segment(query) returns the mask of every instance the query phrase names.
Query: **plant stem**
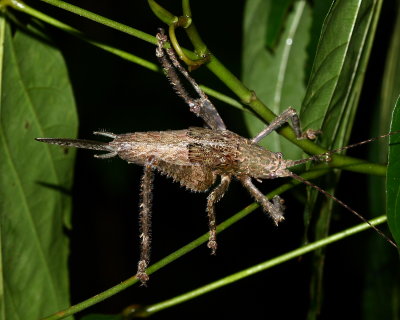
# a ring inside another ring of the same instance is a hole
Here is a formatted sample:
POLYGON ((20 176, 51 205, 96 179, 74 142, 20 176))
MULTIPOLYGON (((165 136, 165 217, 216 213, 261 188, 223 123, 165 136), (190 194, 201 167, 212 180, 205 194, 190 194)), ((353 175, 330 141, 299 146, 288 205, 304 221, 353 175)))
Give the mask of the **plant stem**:
MULTIPOLYGON (((341 240, 345 238, 370 228, 369 224, 363 223, 351 228, 350 228, 287 253, 228 276, 199 288, 173 298, 149 306, 138 310, 133 315, 137 317, 145 317, 162 310, 195 298, 209 292, 278 265, 327 245, 341 240)), ((65 318, 97 303, 125 289, 138 281, 135 277, 131 277, 123 282, 95 296, 69 308, 42 319, 43 320, 56 320, 65 318)), ((149 275, 197 247, 199 242, 203 243, 209 239, 207 233, 153 265, 147 271, 149 275)), ((254 210, 256 205, 252 204, 222 224, 226 224, 225 228, 218 227, 218 231, 221 231, 239 220, 250 212, 254 210)), ((387 220, 386 216, 380 216, 369 221, 372 225, 376 226, 383 223, 387 220)))
POLYGON ((148 34, 139 30, 120 23, 89 11, 73 5, 59 0, 41 0, 41 1, 65 10, 101 24, 130 35, 150 43, 154 44, 158 43, 155 37, 148 34))
MULTIPOLYGON (((134 313, 133 316, 146 317, 165 309, 182 303, 237 281, 248 277, 278 265, 332 243, 340 240, 370 228, 367 223, 363 223, 345 230, 300 248, 248 268, 235 273, 196 289, 178 296, 143 308, 134 313)), ((370 223, 375 226, 383 223, 387 220, 386 216, 381 216, 371 220, 370 223)))

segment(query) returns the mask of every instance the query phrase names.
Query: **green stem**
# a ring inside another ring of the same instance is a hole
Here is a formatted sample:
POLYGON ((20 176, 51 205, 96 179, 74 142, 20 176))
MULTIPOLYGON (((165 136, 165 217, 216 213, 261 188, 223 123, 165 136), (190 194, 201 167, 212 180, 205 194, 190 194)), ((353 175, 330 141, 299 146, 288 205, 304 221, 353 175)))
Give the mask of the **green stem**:
MULTIPOLYGON (((185 30, 195 49, 196 54, 201 57, 204 57, 209 55, 210 53, 206 45, 200 36, 195 25, 192 20, 192 22, 185 30)), ((190 4, 189 0, 182 0, 182 9, 184 17, 186 17, 192 19, 190 4)))
POLYGON ((188 0, 182 0, 182 11, 184 16, 189 17, 191 18, 192 16, 190 6, 190 1, 188 0))
MULTIPOLYGON (((363 223, 310 244, 277 257, 246 269, 194 290, 165 301, 154 304, 136 311, 133 315, 139 317, 145 317, 162 310, 176 305, 195 298, 199 296, 242 279, 278 265, 329 244, 340 240, 370 228, 369 224, 363 223)), ((106 291, 79 304, 42 319, 43 320, 51 320, 62 319, 97 303, 125 289, 138 281, 134 276, 121 283, 111 288, 106 291)), ((149 268, 148 273, 150 274, 154 272, 180 257, 184 254, 196 248, 199 241, 202 243, 208 240, 208 233, 199 238, 173 253, 149 268)), ((383 223, 387 220, 386 216, 380 216, 369 221, 372 225, 376 226, 383 223)), ((244 211, 251 210, 254 204, 248 207, 237 214, 246 215, 244 211)), ((224 222, 224 224, 233 218, 233 217, 224 222)), ((219 231, 224 230, 219 227, 219 231)))
POLYGON ((200 87, 206 94, 219 100, 242 111, 244 112, 248 112, 250 113, 251 111, 243 107, 243 105, 238 101, 230 97, 215 90, 210 88, 203 85, 200 85, 200 87))
MULTIPOLYGON (((182 303, 200 296, 237 281, 248 277, 278 265, 327 245, 368 229, 369 229, 368 224, 363 223, 354 227, 347 229, 323 239, 310 244, 277 257, 266 261, 223 278, 191 291, 167 300, 143 308, 132 314, 133 316, 146 317, 165 309, 182 303)), ((370 223, 375 226, 383 223, 387 220, 386 216, 381 216, 371 220, 370 223)))
POLYGON ((115 21, 81 8, 65 2, 58 0, 41 0, 41 1, 65 10, 101 24, 122 32, 128 34, 145 41, 154 44, 158 43, 155 37, 148 34, 132 27, 130 27, 115 21))
POLYGON ((185 51, 180 45, 176 37, 175 31, 177 26, 179 26, 179 24, 171 24, 169 27, 169 38, 170 42, 179 58, 188 66, 189 66, 189 71, 190 71, 197 68, 203 64, 208 61, 208 57, 196 59, 195 60, 191 59, 186 55, 185 51))
POLYGON ((178 17, 177 17, 161 6, 153 0, 148 0, 148 2, 149 6, 152 11, 157 17, 159 19, 165 23, 165 24, 170 25, 174 23, 178 20, 178 17))

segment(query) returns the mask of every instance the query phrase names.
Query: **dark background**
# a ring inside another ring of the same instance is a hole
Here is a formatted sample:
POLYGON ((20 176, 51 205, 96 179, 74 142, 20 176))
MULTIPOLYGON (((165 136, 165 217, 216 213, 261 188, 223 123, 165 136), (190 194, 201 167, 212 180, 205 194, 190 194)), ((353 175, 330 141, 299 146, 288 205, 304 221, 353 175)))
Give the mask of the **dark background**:
MULTIPOLYGON (((71 245, 70 261, 72 302, 74 304, 105 290, 135 274, 139 253, 138 221, 139 185, 142 168, 117 159, 101 160, 93 158, 91 151, 79 151, 76 162, 75 181, 73 192, 73 228, 70 233, 71 245)), ((185 128, 202 124, 173 92, 164 77, 98 49, 58 30, 52 30, 53 38, 62 51, 67 63, 76 100, 80 120, 79 137, 92 139, 92 131, 105 130, 117 133, 185 128)), ((83 312, 79 316, 89 313, 117 313, 130 304, 150 304, 173 297, 296 248, 300 245, 303 236, 302 205, 289 194, 283 194, 287 206, 285 222, 277 229, 265 214, 258 210, 218 236, 218 253, 212 257, 205 244, 151 276, 147 288, 135 286, 83 312)), ((308 256, 304 256, 155 315, 155 320, 170 316, 176 319, 218 318, 304 318, 308 308, 310 273, 308 256)), ((187 191, 163 176, 156 175, 154 188, 152 262, 157 261, 208 231, 206 211, 206 195, 187 191)), ((329 246, 326 264, 324 319, 359 318, 362 299, 364 252, 364 243, 377 235, 367 232, 352 238, 329 246)), ((214 54, 236 75, 240 77, 243 1, 192 1, 193 18, 203 39, 214 54)), ((83 8, 155 35, 161 23, 151 12, 145 1, 70 1, 83 8)), ((58 9, 35 3, 36 7, 102 41, 155 62, 154 46, 58 9)), ((393 16, 391 2, 387 0, 383 9, 385 24, 381 23, 371 61, 376 61, 370 67, 369 74, 380 75, 393 16)), ((223 221, 253 201, 239 184, 234 182, 225 197, 217 206, 218 221, 223 221)), ((342 185, 339 192, 339 197, 362 213, 367 210, 359 198, 363 199, 363 177, 346 174, 357 183, 357 192, 350 192, 342 185)), ((238 111, 216 101, 217 107, 229 128, 238 133, 247 136, 238 111)), ((205 67, 192 73, 199 82, 233 96, 205 67)), ((366 76, 368 80, 362 101, 375 101, 379 84, 373 81, 380 78, 366 76)), ((339 210, 340 221, 332 229, 339 230, 359 222, 348 213, 339 210)), ((171 12, 180 13, 179 1, 172 3, 163 2, 171 12)), ((364 132, 362 128, 369 123, 365 112, 356 132, 364 132)), ((266 192, 273 189, 275 183, 266 182, 260 187, 266 192)), ((369 138, 365 136, 353 137, 354 141, 369 138)), ((180 38, 185 46, 185 36, 181 31, 180 38)))

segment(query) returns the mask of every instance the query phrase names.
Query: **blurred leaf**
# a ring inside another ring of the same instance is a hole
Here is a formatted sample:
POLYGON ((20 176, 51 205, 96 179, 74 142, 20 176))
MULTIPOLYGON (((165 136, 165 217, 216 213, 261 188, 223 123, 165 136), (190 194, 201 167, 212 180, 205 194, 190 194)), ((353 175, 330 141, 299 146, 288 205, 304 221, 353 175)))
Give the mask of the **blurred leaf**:
POLYGON ((282 32, 282 26, 285 20, 287 14, 290 7, 294 1, 292 0, 282 0, 280 1, 275 1, 271 3, 271 8, 269 11, 269 15, 267 19, 268 20, 268 24, 266 32, 266 42, 265 44, 266 48, 273 50, 273 48, 277 42, 282 32))
POLYGON ((123 318, 122 316, 118 314, 116 315, 95 314, 92 314, 85 316, 80 319, 83 320, 122 320, 123 318))
MULTIPOLYGON (((368 264, 369 272, 367 275, 367 284, 365 289, 363 310, 366 319, 373 319, 377 317, 382 317, 386 319, 398 319, 400 312, 400 284, 400 271, 398 268, 398 255, 392 247, 381 249, 382 244, 379 242, 380 248, 373 241, 374 246, 379 254, 374 254, 374 259, 370 259, 368 264), (381 276, 376 277, 377 273, 381 276)), ((389 227, 396 242, 399 243, 400 237, 400 169, 400 135, 397 134, 390 137, 389 142, 389 156, 386 180, 387 212, 389 227)), ((391 127, 391 131, 395 131, 400 129, 400 100, 399 98, 393 111, 391 127)))
MULTIPOLYGON (((389 319, 396 319, 395 315, 400 315, 400 274, 398 266, 398 256, 396 251, 389 245, 385 245, 380 237, 372 237, 368 243, 368 251, 375 253, 372 255, 367 255, 367 260, 365 264, 365 287, 363 291, 363 313, 362 318, 367 320, 380 318, 389 319)), ((396 2, 389 6, 390 11, 396 10, 397 12, 395 24, 391 33, 389 49, 385 61, 385 65, 379 99, 375 105, 373 117, 376 120, 370 130, 371 132, 370 136, 375 136, 385 133, 389 131, 391 117, 396 103, 396 99, 400 91, 400 81, 398 74, 400 71, 400 40, 398 36, 400 29, 400 3, 396 2)), ((368 197, 370 211, 374 217, 386 212, 386 189, 386 181, 383 177, 371 176, 368 182, 369 188, 368 193, 374 196, 368 197)), ((386 163, 388 154, 388 144, 386 139, 378 143, 373 143, 369 148, 369 160, 378 163, 386 163)))
POLYGON ((69 306, 69 295, 67 267, 68 242, 63 230, 69 222, 71 205, 71 200, 67 193, 72 183, 73 153, 64 151, 60 148, 51 148, 34 140, 35 137, 62 136, 72 136, 76 135, 77 121, 72 91, 64 61, 59 51, 38 36, 17 31, 13 35, 2 17, 0 31, 5 40, 1 49, 2 64, 0 122, 0 190, 1 264, 3 287, 3 308, 0 315, 1 319, 37 319, 69 306))
MULTIPOLYGON (((400 30, 400 2, 396 1, 392 9, 396 10, 395 24, 391 33, 389 50, 385 59, 385 67, 382 79, 382 85, 380 97, 379 111, 380 113, 379 117, 380 119, 378 131, 375 135, 382 134, 389 131, 390 122, 392 117, 392 112, 398 98, 400 91, 400 36, 399 38, 400 30)), ((381 153, 380 160, 384 162, 387 160, 387 149, 385 153, 381 153)))
MULTIPOLYGON (((268 28, 274 28, 275 21, 270 19, 274 1, 268 0, 251 0, 246 2, 244 17, 243 48, 243 62, 242 79, 249 88, 255 91, 257 95, 277 115, 290 106, 298 109, 305 93, 305 63, 307 59, 306 49, 310 36, 309 30, 311 22, 311 13, 307 1, 296 1, 291 12, 286 16, 283 33, 279 36, 279 40, 271 52, 264 46, 268 28)), ((262 140, 261 144, 274 151, 280 151, 288 158, 297 158, 301 155, 301 151, 292 147, 294 146, 274 133, 262 140)), ((254 136, 264 128, 265 124, 254 116, 246 113, 244 116, 250 135, 254 136)))
POLYGON ((395 249, 390 244, 385 244, 381 237, 372 236, 368 244, 368 252, 374 252, 367 256, 366 265, 366 276, 364 282, 362 302, 362 319, 366 320, 383 319, 399 319, 400 311, 400 284, 400 272, 399 268, 398 255, 395 249))
MULTIPOLYGON (((389 142, 389 151, 386 188, 387 188, 387 208, 388 224, 396 243, 400 243, 400 134, 397 134, 390 137, 389 142)), ((391 126, 391 131, 395 131, 400 130, 400 99, 398 98, 393 114, 391 126)))

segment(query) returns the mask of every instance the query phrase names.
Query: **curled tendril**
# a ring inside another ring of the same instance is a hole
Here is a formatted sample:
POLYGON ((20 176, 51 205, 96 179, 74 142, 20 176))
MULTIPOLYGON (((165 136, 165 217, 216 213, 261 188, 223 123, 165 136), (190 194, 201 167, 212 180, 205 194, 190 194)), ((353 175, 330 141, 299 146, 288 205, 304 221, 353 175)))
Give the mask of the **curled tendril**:
POLYGON ((178 17, 167 10, 161 6, 153 0, 148 0, 148 4, 153 12, 158 18, 169 26, 169 36, 171 44, 179 57, 189 68, 189 71, 197 68, 206 63, 210 60, 210 55, 206 53, 208 51, 204 49, 205 53, 198 54, 199 58, 197 59, 192 59, 187 56, 180 45, 177 39, 175 31, 178 28, 183 28, 185 29, 194 28, 192 21, 189 5, 188 3, 183 7, 184 15, 178 17))

